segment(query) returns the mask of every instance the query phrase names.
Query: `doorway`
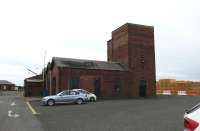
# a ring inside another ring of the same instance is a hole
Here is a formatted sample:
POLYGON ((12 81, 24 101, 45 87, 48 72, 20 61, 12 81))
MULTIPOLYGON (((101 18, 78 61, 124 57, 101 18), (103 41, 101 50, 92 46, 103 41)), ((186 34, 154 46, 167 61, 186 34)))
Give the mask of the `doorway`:
POLYGON ((146 96, 147 84, 146 80, 140 80, 139 89, 139 96, 141 97, 145 97, 146 96))
POLYGON ((101 81, 102 80, 98 79, 94 81, 95 91, 94 92, 97 97, 99 97, 101 94, 101 81))

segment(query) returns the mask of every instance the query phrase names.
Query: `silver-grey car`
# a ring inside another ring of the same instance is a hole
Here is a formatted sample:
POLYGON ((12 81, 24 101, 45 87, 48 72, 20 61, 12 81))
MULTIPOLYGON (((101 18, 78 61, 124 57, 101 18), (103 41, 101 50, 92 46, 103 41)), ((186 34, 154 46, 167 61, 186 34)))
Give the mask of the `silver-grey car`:
POLYGON ((52 106, 56 104, 72 103, 81 104, 87 101, 88 101, 88 99, 87 95, 80 93, 77 91, 69 90, 65 90, 61 92, 56 95, 49 96, 43 97, 42 102, 43 105, 47 105, 52 106))

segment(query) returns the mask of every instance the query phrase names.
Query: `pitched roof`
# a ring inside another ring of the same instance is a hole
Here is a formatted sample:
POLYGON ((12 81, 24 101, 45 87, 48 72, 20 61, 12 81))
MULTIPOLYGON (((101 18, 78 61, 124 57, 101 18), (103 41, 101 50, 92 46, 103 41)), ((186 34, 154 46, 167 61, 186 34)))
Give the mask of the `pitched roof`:
POLYGON ((36 75, 25 79, 26 82, 43 82, 43 77, 41 73, 40 75, 36 75))
POLYGON ((1 84, 4 85, 2 84, 9 85, 14 85, 14 84, 6 80, 0 80, 0 84, 1 84))
POLYGON ((40 75, 35 75, 31 77, 25 79, 43 79, 43 78, 42 74, 38 74, 40 75))
POLYGON ((98 61, 92 60, 76 59, 69 58, 53 57, 52 61, 56 66, 63 67, 75 68, 88 69, 92 69, 109 70, 114 70, 123 71, 127 71, 127 67, 126 67, 123 65, 119 63, 115 62, 98 61))

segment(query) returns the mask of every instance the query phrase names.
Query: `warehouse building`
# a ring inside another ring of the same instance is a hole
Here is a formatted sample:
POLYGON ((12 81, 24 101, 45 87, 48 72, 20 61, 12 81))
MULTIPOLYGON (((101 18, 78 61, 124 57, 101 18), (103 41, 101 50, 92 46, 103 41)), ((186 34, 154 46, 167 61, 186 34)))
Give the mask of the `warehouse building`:
POLYGON ((46 81, 45 83, 50 95, 56 94, 63 90, 69 89, 80 88, 93 92, 100 97, 136 97, 155 96, 156 94, 155 56, 154 47, 154 28, 151 26, 140 25, 136 24, 127 23, 112 32, 112 37, 107 43, 107 51, 108 61, 104 61, 88 60, 67 58, 53 57, 51 62, 47 65, 46 74, 46 81))

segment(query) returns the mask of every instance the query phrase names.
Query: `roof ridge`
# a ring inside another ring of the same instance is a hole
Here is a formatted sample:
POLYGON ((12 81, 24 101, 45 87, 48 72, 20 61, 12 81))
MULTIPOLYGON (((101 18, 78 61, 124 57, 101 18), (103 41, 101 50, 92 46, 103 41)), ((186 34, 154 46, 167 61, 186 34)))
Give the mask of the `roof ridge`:
POLYGON ((0 80, 0 84, 14 84, 15 86, 15 84, 7 80, 0 80))
POLYGON ((99 60, 85 59, 72 58, 64 57, 53 57, 53 59, 57 59, 55 58, 60 59, 68 59, 75 60, 88 61, 93 61, 100 62, 113 63, 118 63, 120 62, 107 61, 99 60))

